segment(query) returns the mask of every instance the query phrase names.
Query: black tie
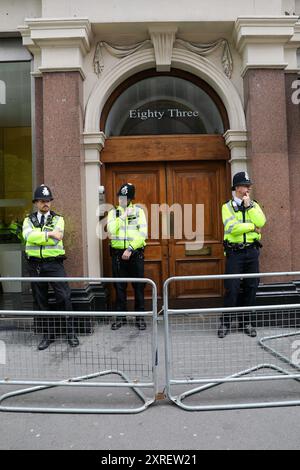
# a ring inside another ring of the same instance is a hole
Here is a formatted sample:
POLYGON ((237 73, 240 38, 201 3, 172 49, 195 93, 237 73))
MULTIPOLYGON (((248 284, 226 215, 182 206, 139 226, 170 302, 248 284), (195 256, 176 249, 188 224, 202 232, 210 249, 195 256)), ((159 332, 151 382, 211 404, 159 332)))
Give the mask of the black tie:
POLYGON ((45 218, 44 214, 43 216, 42 214, 40 224, 42 228, 44 226, 45 218))

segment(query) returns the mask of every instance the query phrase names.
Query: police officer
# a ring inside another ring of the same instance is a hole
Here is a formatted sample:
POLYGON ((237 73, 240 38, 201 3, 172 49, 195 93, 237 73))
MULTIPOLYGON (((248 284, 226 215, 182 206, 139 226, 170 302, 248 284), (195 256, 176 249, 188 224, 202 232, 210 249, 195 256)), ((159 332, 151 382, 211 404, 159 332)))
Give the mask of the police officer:
MULTIPOLYGON (((144 254, 145 240, 147 236, 147 224, 145 214, 142 208, 132 202, 135 197, 135 188, 133 184, 127 183, 121 186, 117 194, 119 198, 119 205, 108 213, 108 222, 107 226, 110 239, 110 246, 112 258, 112 271, 114 277, 129 277, 144 278, 144 254)), ((116 295, 116 311, 126 311, 127 295, 127 283, 115 283, 116 295)), ((135 311, 144 311, 144 283, 132 283, 135 295, 135 311)), ((118 329, 127 322, 126 317, 118 316, 111 327, 114 330, 118 329)), ((143 316, 136 317, 136 327, 141 330, 146 329, 146 323, 143 316)))
MULTIPOLYGON (((224 244, 226 259, 226 274, 232 274, 255 273, 259 272, 259 256, 261 233, 261 228, 266 224, 266 218, 260 206, 255 200, 251 200, 250 195, 252 184, 247 172, 240 172, 234 175, 232 190, 236 192, 232 200, 227 201, 222 207, 222 216, 224 227, 224 244)), ((225 292, 224 303, 224 307, 235 307, 239 305, 239 299, 241 279, 232 279, 224 281, 225 292)), ((245 278, 243 281, 243 289, 242 306, 250 306, 255 304, 256 293, 258 284, 258 278, 245 278)), ((251 315, 248 313, 241 317, 237 317, 240 323, 240 327, 249 337, 256 337, 256 331, 251 320, 251 315)), ((223 314, 218 332, 218 338, 224 338, 228 333, 230 328, 231 314, 223 314)))
MULTIPOLYGON (((43 184, 35 190, 33 201, 37 207, 37 211, 26 217, 23 223, 23 237, 26 243, 25 250, 29 273, 31 277, 66 277, 63 262, 65 258, 65 252, 63 244, 64 228, 64 221, 63 217, 50 210, 53 197, 50 188, 43 184)), ((50 282, 55 294, 58 309, 72 311, 71 292, 67 282, 50 282)), ((50 344, 55 341, 56 333, 56 323, 54 319, 50 317, 41 317, 41 323, 44 337, 38 346, 38 350, 43 350, 49 347, 50 344)), ((32 289, 36 310, 48 310, 48 282, 32 282, 32 289)), ((67 339, 70 346, 75 347, 79 345, 79 341, 74 332, 73 317, 67 317, 66 322, 67 339)))

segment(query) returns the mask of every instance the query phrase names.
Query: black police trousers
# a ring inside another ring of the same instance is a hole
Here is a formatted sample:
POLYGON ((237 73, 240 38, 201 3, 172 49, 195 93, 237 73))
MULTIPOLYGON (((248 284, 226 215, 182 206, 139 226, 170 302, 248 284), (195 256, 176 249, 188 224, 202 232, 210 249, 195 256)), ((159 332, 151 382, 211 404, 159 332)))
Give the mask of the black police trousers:
MULTIPOLYGON (((74 335, 74 317, 37 317, 36 322, 37 330, 43 333, 44 337, 53 340, 58 335, 64 333, 69 337, 74 335)), ((34 260, 30 259, 28 262, 28 269, 30 277, 66 277, 66 275, 62 259, 48 261, 42 260, 34 260)), ((49 282, 54 292, 56 301, 56 309, 60 311, 61 310, 72 311, 71 292, 70 288, 67 282, 49 282)), ((49 299, 48 282, 31 282, 35 310, 49 310, 48 297, 49 299)))
MULTIPOLYGON (((255 305, 256 293, 259 282, 259 278, 244 278, 241 287, 241 279, 237 279, 228 279, 224 280, 225 293, 224 300, 224 307, 238 307, 255 305)), ((244 249, 240 250, 226 252, 226 274, 234 274, 259 273, 259 248, 253 247, 249 247, 244 249)), ((253 323, 253 319, 251 319, 251 313, 247 312, 242 315, 223 314, 222 321, 224 325, 229 326, 231 321, 235 319, 244 325, 251 324, 253 323)))
MULTIPOLYGON (((144 254, 143 250, 135 250, 128 261, 122 260, 122 249, 117 254, 113 252, 112 257, 112 271, 114 277, 134 278, 144 278, 144 254)), ((115 283, 116 297, 116 311, 126 311, 127 307, 127 283, 115 283)), ((135 311, 144 311, 144 291, 145 283, 134 283, 133 281, 132 286, 134 290, 135 298, 135 303, 134 305, 135 311)), ((118 316, 117 320, 121 320, 123 318, 118 316)))

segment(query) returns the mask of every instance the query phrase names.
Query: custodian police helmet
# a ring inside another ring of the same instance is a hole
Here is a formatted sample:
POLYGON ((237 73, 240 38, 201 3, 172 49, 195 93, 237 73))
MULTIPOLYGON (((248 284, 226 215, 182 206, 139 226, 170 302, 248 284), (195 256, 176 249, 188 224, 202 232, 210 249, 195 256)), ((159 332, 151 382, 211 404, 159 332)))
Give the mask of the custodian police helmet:
POLYGON ((35 191, 34 193, 33 200, 32 202, 36 202, 38 200, 52 201, 53 199, 52 193, 49 187, 43 184, 39 186, 38 186, 35 191))
POLYGON ((129 183, 124 183, 120 188, 117 194, 118 196, 122 196, 126 197, 131 200, 132 199, 134 199, 135 195, 135 187, 133 184, 129 183))
POLYGON ((249 186, 253 184, 253 182, 251 181, 247 172, 239 172, 234 175, 233 180, 232 190, 235 190, 236 186, 249 186))

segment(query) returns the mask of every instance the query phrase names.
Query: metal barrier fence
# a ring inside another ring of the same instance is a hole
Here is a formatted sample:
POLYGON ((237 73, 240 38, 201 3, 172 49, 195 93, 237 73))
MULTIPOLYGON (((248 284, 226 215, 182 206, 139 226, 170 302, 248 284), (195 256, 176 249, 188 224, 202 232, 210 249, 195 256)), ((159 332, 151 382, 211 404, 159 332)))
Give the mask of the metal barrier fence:
POLYGON ((171 283, 181 282, 219 280, 225 279, 300 276, 300 272, 277 272, 273 273, 171 277, 164 284, 165 360, 167 387, 167 394, 170 400, 183 409, 193 411, 217 410, 300 405, 300 340, 295 340, 300 334, 300 304, 293 304, 224 308, 169 309, 169 287, 171 283), (220 322, 220 316, 224 313, 231 314, 231 325, 229 334, 224 339, 218 338, 217 333, 220 322), (256 338, 247 336, 243 330, 243 320, 246 312, 251 312, 251 321, 254 321, 257 334, 256 338), (288 391, 285 380, 294 381, 288 383, 288 391), (173 393, 176 387, 177 394, 173 393), (199 395, 201 400, 199 405, 199 395))
POLYGON ((152 310, 147 312, 70 311, 0 310, 0 386, 12 386, 13 390, 0 396, 0 411, 70 413, 136 413, 144 410, 155 401, 157 390, 157 365, 158 361, 157 334, 157 290, 154 282, 146 278, 49 278, 43 277, 32 278, 1 278, 1 282, 79 282, 104 283, 129 282, 150 284, 152 291, 152 310), (63 336, 59 337, 44 351, 37 350, 37 345, 40 340, 39 330, 43 317, 45 322, 55 326, 56 335, 66 333, 66 318, 81 319, 81 332, 86 334, 79 337, 80 343, 79 347, 71 348, 63 336), (115 315, 129 318, 127 324, 116 331, 112 331, 108 320, 115 315), (134 326, 134 317, 145 317, 147 328, 142 332, 134 326), (18 402, 11 406, 4 406, 3 401, 14 398, 18 402), (26 400, 25 395, 34 394, 35 400, 34 406, 26 400), (56 392, 50 394, 36 393, 50 389, 56 392), (78 400, 86 406, 79 408, 76 404, 78 400), (15 390, 16 386, 28 386, 32 387, 15 390), (63 391, 69 389, 73 392, 66 395, 63 391), (105 389, 107 393, 99 394, 99 390, 105 389), (96 406, 89 406, 96 401, 96 406), (46 399, 47 407, 42 401, 46 399), (89 387, 89 394, 85 393, 89 387))
MULTIPOLYGON (((0 310, 0 388, 9 386, 14 389, 0 396, 0 411, 16 411, 66 413, 136 413, 144 410, 155 401, 157 393, 158 346, 157 325, 157 289, 153 280, 137 278, 39 278, 1 278, 1 282, 87 282, 96 283, 139 282, 150 284, 152 289, 152 309, 145 312, 42 311, 0 310), (40 339, 40 323, 43 318, 56 320, 55 327, 62 334, 47 350, 37 351, 37 345, 40 339), (81 321, 80 347, 74 348, 69 347, 63 335, 66 331, 65 319, 70 317, 81 321), (128 317, 128 324, 117 331, 112 331, 108 320, 115 315, 128 317), (145 316, 148 328, 144 331, 136 330, 133 317, 145 316), (14 398, 13 406, 4 406, 3 401, 14 398), (34 392, 34 406, 30 400, 34 392), (78 401, 85 405, 79 408, 78 401)), ((227 308, 169 309, 169 285, 173 282, 203 281, 224 279, 290 276, 300 277, 300 272, 229 275, 172 277, 164 283, 164 305, 167 393, 170 400, 185 410, 215 410, 300 405, 299 391, 300 371, 300 316, 300 304, 289 304, 227 308), (249 338, 238 327, 245 312, 251 312, 258 333, 257 338, 249 338), (220 313, 232 313, 231 333, 222 340, 217 337, 220 313), (270 391, 269 383, 277 386, 270 391), (174 395, 173 390, 176 386, 178 393, 174 395), (200 391, 201 403, 197 403, 200 391), (292 395, 293 399, 286 399, 287 395, 292 395), (290 389, 284 388, 287 382, 290 389), (247 389, 241 392, 242 385, 247 389)))

